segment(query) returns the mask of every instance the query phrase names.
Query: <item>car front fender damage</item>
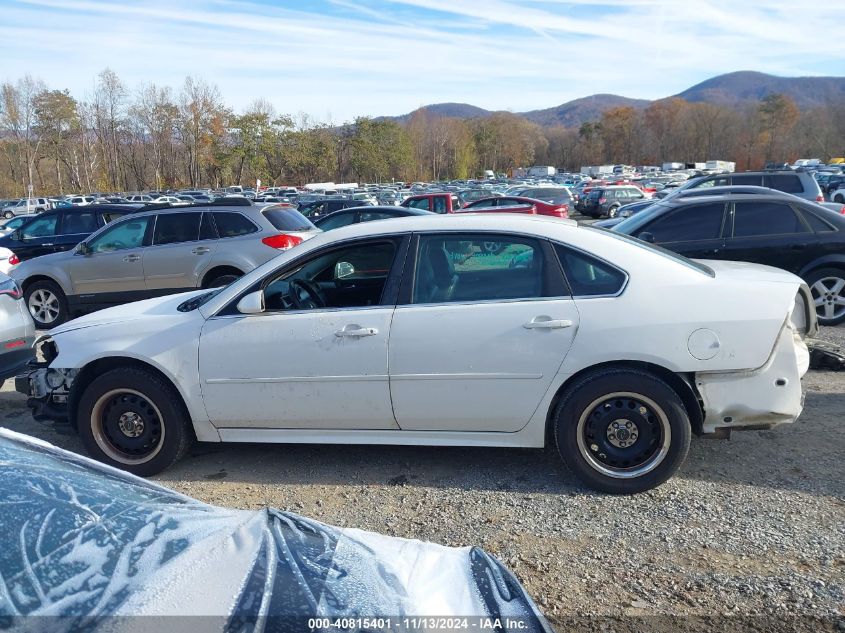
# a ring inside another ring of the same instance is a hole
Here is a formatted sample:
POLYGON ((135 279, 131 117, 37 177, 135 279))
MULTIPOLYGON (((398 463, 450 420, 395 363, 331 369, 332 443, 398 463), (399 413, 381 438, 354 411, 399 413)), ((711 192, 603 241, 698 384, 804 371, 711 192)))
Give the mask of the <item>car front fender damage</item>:
POLYGON ((763 366, 755 370, 719 373, 700 372, 695 375, 695 384, 703 403, 704 413, 703 433, 722 435, 727 430, 760 430, 795 421, 802 411, 804 398, 800 380, 809 368, 809 353, 806 343, 797 331, 789 323, 785 323, 769 358, 763 366))

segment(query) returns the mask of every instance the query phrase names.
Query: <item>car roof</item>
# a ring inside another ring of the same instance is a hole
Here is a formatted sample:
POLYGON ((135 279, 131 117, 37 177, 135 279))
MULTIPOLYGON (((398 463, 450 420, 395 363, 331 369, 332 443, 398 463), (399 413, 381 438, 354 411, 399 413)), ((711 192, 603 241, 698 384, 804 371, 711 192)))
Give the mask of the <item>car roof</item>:
POLYGON ((334 212, 322 217, 328 217, 332 215, 357 211, 364 211, 371 212, 376 211, 393 212, 404 216, 413 215, 438 215, 433 212, 426 210, 409 207, 405 207, 388 205, 366 205, 362 206, 348 207, 334 212))

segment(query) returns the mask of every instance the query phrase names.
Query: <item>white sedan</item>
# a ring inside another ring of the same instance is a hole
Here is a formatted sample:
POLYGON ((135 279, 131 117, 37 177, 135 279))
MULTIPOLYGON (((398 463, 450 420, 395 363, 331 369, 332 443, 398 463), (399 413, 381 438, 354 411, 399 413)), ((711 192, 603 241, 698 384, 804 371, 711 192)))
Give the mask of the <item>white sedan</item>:
POLYGON ((589 486, 615 494, 647 490, 667 480, 684 461, 692 433, 722 438, 734 429, 761 429, 796 420, 802 409, 801 378, 810 364, 804 337, 817 329, 810 293, 799 277, 770 267, 732 262, 695 262, 623 235, 538 216, 464 214, 455 216, 414 217, 357 224, 324 233, 266 263, 225 288, 154 299, 102 311, 69 322, 51 331, 41 345, 45 366, 17 379, 17 389, 27 394, 37 418, 69 417, 93 457, 140 475, 154 475, 177 461, 194 441, 540 447, 554 441, 564 461, 589 486))

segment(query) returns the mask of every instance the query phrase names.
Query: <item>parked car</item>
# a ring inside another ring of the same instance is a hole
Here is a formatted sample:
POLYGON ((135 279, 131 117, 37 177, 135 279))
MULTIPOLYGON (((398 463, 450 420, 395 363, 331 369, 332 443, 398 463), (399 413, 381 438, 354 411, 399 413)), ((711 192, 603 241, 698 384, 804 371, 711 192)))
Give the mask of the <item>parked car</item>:
POLYGON ((68 196, 65 198, 72 206, 83 206, 90 205, 95 203, 95 196, 68 196))
POLYGON ((191 207, 164 208, 136 213, 91 235, 74 250, 36 258, 17 267, 12 273, 23 289, 30 312, 39 328, 50 328, 62 323, 72 316, 135 300, 201 288, 217 287, 230 283, 242 275, 319 232, 313 224, 292 208, 269 205, 257 206, 242 198, 244 204, 195 205, 191 207))
POLYGON ((553 633, 551 628, 515 576, 501 563, 478 547, 457 548, 328 525, 294 513, 268 508, 248 511, 212 506, 158 485, 106 468, 91 460, 11 431, 0 429, 0 498, 15 508, 0 515, 0 529, 6 538, 5 554, 0 561, 5 629, 27 628, 26 621, 50 622, 49 631, 103 630, 102 623, 134 620, 133 631, 148 631, 147 622, 160 631, 174 627, 161 624, 178 612, 182 631, 303 631, 337 622, 349 630, 391 630, 401 614, 411 614, 422 622, 443 619, 474 627, 476 622, 517 622, 506 629, 535 633, 553 633), (192 618, 198 626, 183 625, 192 618))
POLYGON ((314 223, 319 229, 326 231, 353 224, 391 218, 424 215, 429 215, 431 212, 418 209, 393 206, 366 206, 347 208, 316 219, 314 223))
POLYGON ((152 196, 144 194, 139 194, 135 195, 132 195, 127 198, 130 202, 151 203, 154 199, 152 196))
POLYGON ((23 299, 23 294, 19 285, 5 273, 0 272, 0 387, 5 380, 13 377, 23 372, 29 362, 35 358, 33 347, 35 336, 35 327, 23 299))
POLYGON ((830 196, 832 202, 840 203, 845 205, 845 185, 841 185, 832 192, 830 196))
POLYGON ((631 186, 604 186, 591 189, 587 195, 580 200, 580 212, 585 215, 596 218, 605 217, 615 217, 617 212, 623 205, 647 199, 647 195, 637 187, 631 186))
POLYGON ((328 215, 342 209, 354 207, 367 206, 365 202, 344 198, 325 198, 299 205, 299 210, 302 215, 312 220, 328 215))
POLYGON ((457 194, 459 201, 462 206, 478 200, 495 196, 500 195, 487 188, 477 188, 473 189, 467 189, 458 191, 457 194))
POLYGON ((564 187, 528 187, 526 188, 518 188, 512 192, 512 195, 535 199, 551 204, 560 205, 574 205, 574 199, 568 188, 564 187))
POLYGON ((9 219, 18 216, 46 211, 52 208, 51 202, 46 198, 25 198, 16 201, 12 204, 6 206, 0 210, 3 218, 9 219))
MULTIPOLYGON (((788 170, 756 171, 709 175, 689 180, 677 189, 684 190, 692 188, 743 185, 760 186, 788 193, 812 202, 824 202, 824 197, 818 183, 809 171, 786 169, 788 170)), ((669 193, 665 190, 657 193, 658 198, 669 193)))
POLYGON ((688 257, 755 262, 788 270, 803 278, 810 287, 819 322, 826 325, 834 325, 845 321, 845 216, 800 199, 777 194, 770 195, 752 194, 690 198, 666 199, 616 225, 611 229, 657 244, 688 257))
POLYGON ((435 213, 442 214, 454 213, 462 207, 462 203, 458 195, 448 192, 435 192, 431 193, 420 194, 407 197, 400 206, 430 211, 435 213))
POLYGON ((693 261, 626 236, 542 216, 457 214, 450 217, 425 216, 362 223, 323 233, 257 268, 225 288, 152 299, 85 316, 53 329, 39 346, 46 363, 15 381, 38 419, 69 419, 91 456, 144 477, 160 472, 182 457, 191 441, 349 443, 541 447, 552 437, 564 461, 588 485, 611 493, 634 493, 668 480, 684 461, 691 434, 726 434, 740 428, 760 429, 794 421, 802 409, 801 377, 810 363, 804 336, 817 331, 809 288, 791 273, 753 264, 693 261), (497 256, 482 252, 486 240, 505 245, 497 256))
POLYGON ((0 246, 11 250, 23 261, 43 255, 64 251, 72 248, 93 232, 111 221, 134 211, 140 205, 87 205, 83 208, 72 207, 53 210, 39 214, 25 222, 12 232, 0 238, 0 246))
POLYGON ((568 203, 559 204, 549 203, 530 198, 511 196, 500 196, 475 201, 465 206, 460 212, 487 212, 514 213, 543 215, 560 218, 568 218, 569 207, 568 203))

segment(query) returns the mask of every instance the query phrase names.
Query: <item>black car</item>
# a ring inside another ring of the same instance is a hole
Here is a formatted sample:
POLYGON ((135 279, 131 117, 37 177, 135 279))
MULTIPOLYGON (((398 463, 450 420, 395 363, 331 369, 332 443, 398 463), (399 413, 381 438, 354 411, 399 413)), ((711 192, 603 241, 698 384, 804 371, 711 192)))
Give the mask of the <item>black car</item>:
POLYGON ((371 206, 360 200, 328 198, 304 204, 299 206, 298 210, 306 217, 314 221, 316 218, 330 214, 345 208, 365 206, 371 206))
POLYGON ((411 208, 392 206, 358 206, 348 208, 317 218, 313 222, 317 227, 325 231, 357 223, 400 217, 424 215, 434 215, 431 211, 411 208))
POLYGON ((845 216, 810 202, 782 195, 739 194, 727 196, 672 198, 658 202, 610 229, 654 243, 691 258, 745 261, 769 265, 788 270, 803 278, 811 288, 821 325, 834 325, 845 321, 845 216))
POLYGON ((92 233, 111 221, 142 208, 140 204, 100 204, 56 209, 38 214, 9 235, 0 237, 0 245, 13 251, 21 261, 56 252, 66 251, 74 247, 92 233))

